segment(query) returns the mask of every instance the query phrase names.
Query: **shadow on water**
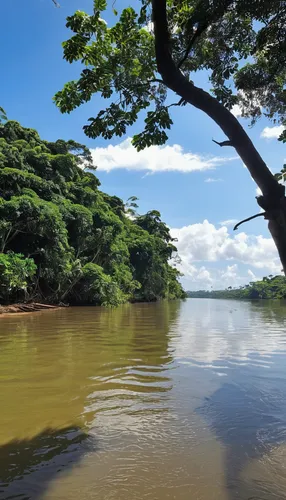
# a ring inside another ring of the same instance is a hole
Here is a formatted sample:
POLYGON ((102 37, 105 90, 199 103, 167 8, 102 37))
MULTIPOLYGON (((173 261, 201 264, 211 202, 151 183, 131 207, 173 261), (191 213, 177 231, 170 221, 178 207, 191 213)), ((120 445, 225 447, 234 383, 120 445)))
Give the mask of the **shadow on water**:
MULTIPOLYGON (((280 446, 286 444, 286 398, 285 375, 285 347, 280 351, 268 351, 267 358, 261 357, 264 348, 257 345, 256 352, 249 350, 247 360, 242 360, 224 359, 225 363, 228 367, 228 382, 222 384, 196 411, 202 416, 225 450, 225 477, 229 500, 278 500, 286 499, 286 491, 281 489, 275 478, 275 466, 273 467, 274 477, 264 476, 262 470, 271 471, 272 457, 280 446), (249 476, 249 469, 256 472, 256 479, 249 476)), ((253 331, 260 331, 261 326, 264 341, 274 339, 274 335, 282 341, 284 337, 285 315, 285 302, 281 303, 265 302, 260 301, 249 305, 250 318, 253 323, 253 331)))
POLYGON ((77 427, 67 427, 59 430, 51 429, 46 429, 34 437, 21 440, 13 440, 7 443, 0 445, 0 500, 7 500, 14 499, 21 500, 36 500, 41 499, 51 481, 64 471, 75 466, 81 459, 91 444, 94 451, 95 448, 94 443, 91 443, 89 436, 77 427))
POLYGON ((225 383, 209 397, 198 411, 210 424, 211 429, 225 448, 225 474, 229 500, 274 500, 286 498, 286 493, 277 495, 275 480, 270 485, 263 477, 257 482, 243 481, 243 473, 251 462, 264 459, 276 448, 286 442, 286 409, 285 405, 286 399, 285 389, 274 391, 269 394, 269 388, 265 391, 245 385, 238 385, 234 383, 225 383))

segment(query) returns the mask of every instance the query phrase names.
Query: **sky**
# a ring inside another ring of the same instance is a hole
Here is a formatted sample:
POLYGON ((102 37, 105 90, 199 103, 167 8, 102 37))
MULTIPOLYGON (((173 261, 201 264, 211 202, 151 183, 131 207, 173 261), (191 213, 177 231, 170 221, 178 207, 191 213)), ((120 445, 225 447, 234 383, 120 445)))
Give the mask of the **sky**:
MULTIPOLYGON (((44 140, 73 139, 87 145, 92 151, 102 190, 126 200, 131 196, 138 196, 140 214, 152 209, 160 210, 163 219, 171 229, 172 235, 178 239, 177 246, 181 261, 179 268, 184 274, 183 283, 186 289, 195 290, 239 286, 267 275, 281 273, 281 267, 275 247, 262 216, 242 226, 241 231, 233 232, 233 227, 236 222, 259 212, 255 197, 257 193, 256 185, 234 150, 217 146, 211 139, 221 140, 225 139, 219 127, 200 111, 190 106, 172 109, 173 126, 166 145, 162 147, 154 146, 139 153, 135 151, 131 143, 132 135, 142 129, 142 119, 129 129, 126 136, 106 141, 100 138, 93 140, 87 138, 82 129, 90 116, 95 116, 104 105, 103 100, 96 96, 88 103, 68 115, 62 115, 52 101, 52 97, 67 81, 78 78, 81 67, 79 63, 71 65, 63 60, 61 43, 71 35, 65 27, 65 18, 77 10, 92 11, 92 0, 59 0, 60 8, 55 8, 51 0, 9 0, 1 3, 1 36, 0 52, 2 72, 0 82, 1 97, 0 104, 6 111, 9 119, 17 120, 24 126, 36 128, 44 140)), ((248 120, 240 118, 237 105, 233 111, 247 131, 261 155, 273 172, 281 171, 286 156, 282 144, 276 140, 282 130, 263 118, 251 129, 248 120)), ((195 83, 201 87, 209 86, 206 74, 193 75, 195 83)), ((119 0, 116 9, 129 5, 128 0, 119 0)), ((107 23, 115 22, 112 14, 107 11, 107 23)))

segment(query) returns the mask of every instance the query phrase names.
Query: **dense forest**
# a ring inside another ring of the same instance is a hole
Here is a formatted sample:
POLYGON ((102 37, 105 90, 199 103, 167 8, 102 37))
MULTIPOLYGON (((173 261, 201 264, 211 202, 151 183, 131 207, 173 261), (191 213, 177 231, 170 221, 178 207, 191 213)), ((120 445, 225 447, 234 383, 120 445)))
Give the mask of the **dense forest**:
POLYGON ((191 298, 203 298, 226 299, 286 299, 286 278, 283 276, 274 276, 270 275, 269 277, 265 277, 260 281, 253 282, 239 288, 234 288, 230 287, 224 290, 214 290, 208 291, 204 290, 194 291, 188 291, 187 296, 191 298))
POLYGON ((53 142, 43 141, 35 130, 23 127, 16 121, 6 121, 0 125, 0 303, 4 304, 22 301, 39 301, 53 303, 116 305, 129 300, 152 301, 164 298, 172 299, 184 297, 184 292, 178 280, 179 272, 168 263, 176 249, 168 228, 157 211, 151 211, 144 215, 139 215, 135 212, 136 204, 134 198, 125 204, 118 197, 107 195, 99 189, 100 182, 91 170, 95 170, 89 150, 76 142, 59 140, 53 142))

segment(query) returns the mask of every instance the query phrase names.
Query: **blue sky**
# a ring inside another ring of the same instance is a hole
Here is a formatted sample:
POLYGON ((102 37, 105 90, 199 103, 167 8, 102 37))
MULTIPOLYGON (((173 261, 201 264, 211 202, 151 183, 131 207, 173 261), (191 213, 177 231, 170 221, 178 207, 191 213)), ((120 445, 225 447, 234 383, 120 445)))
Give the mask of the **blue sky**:
MULTIPOLYGON (((80 65, 70 65, 63 60, 61 43, 70 36, 65 26, 65 18, 77 9, 91 11, 92 0, 60 0, 61 8, 55 9, 51 0, 10 0, 1 5, 1 40, 0 49, 2 73, 1 80, 1 103, 10 119, 16 119, 25 126, 36 128, 44 139, 70 138, 89 145, 99 168, 97 174, 102 184, 102 189, 125 199, 132 195, 138 196, 141 213, 156 208, 178 238, 178 246, 182 261, 181 267, 185 274, 184 283, 187 288, 218 287, 245 283, 266 274, 278 272, 280 268, 275 249, 269 237, 266 223, 259 219, 244 226, 240 234, 233 233, 231 224, 221 222, 245 218, 259 211, 255 198, 257 188, 239 159, 225 160, 237 156, 233 150, 216 146, 211 139, 223 140, 223 135, 219 128, 203 113, 189 106, 174 109, 173 114, 174 125, 169 135, 168 149, 153 148, 138 156, 126 138, 141 129, 140 122, 130 129, 127 136, 106 142, 102 139, 90 140, 83 134, 82 125, 104 105, 98 97, 69 115, 61 115, 51 100, 54 93, 62 88, 63 84, 79 75, 80 65)), ((274 126, 265 119, 261 119, 254 128, 248 128, 248 120, 242 120, 256 146, 271 169, 275 172, 281 169, 285 156, 283 146, 274 138, 261 137, 261 135, 274 135, 276 130, 264 128, 274 126)), ((195 76, 195 82, 201 86, 207 85, 206 75, 195 76)), ((120 8, 130 3, 120 0, 120 8)), ((112 15, 108 14, 107 21, 112 23, 112 15)))

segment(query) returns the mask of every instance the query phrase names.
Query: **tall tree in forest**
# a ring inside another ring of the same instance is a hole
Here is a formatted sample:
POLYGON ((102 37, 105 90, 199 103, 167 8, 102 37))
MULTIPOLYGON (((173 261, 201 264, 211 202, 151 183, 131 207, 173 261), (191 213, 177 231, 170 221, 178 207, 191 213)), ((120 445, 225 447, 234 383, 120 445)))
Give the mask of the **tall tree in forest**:
POLYGON ((86 168, 95 170, 90 152, 87 147, 72 140, 66 141, 60 139, 55 142, 43 141, 35 130, 22 127, 18 122, 6 120, 4 115, 4 123, 0 123, 0 303, 7 303, 15 301, 38 300, 52 302, 64 301, 75 304, 117 305, 128 300, 151 300, 183 298, 185 294, 179 281, 179 272, 170 265, 169 260, 176 250, 168 228, 161 218, 160 213, 154 210, 144 215, 137 215, 136 197, 131 197, 125 206, 121 199, 99 191, 100 182, 94 173, 87 172, 86 168))
MULTIPOLYGON (((69 112, 91 99, 94 93, 98 93, 109 102, 84 128, 86 134, 93 138, 101 136, 107 139, 125 134, 128 126, 134 124, 142 110, 147 110, 144 130, 133 137, 133 144, 139 150, 154 144, 161 145, 167 141, 167 130, 172 126, 171 107, 166 101, 169 89, 180 97, 173 105, 180 106, 190 104, 201 110, 217 123, 227 138, 217 144, 235 149, 263 194, 256 199, 269 223, 269 228, 278 250, 283 267, 286 272, 286 208, 285 189, 272 174, 243 128, 231 111, 234 105, 240 106, 243 117, 249 117, 253 124, 262 114, 275 123, 285 125, 286 97, 285 85, 286 77, 286 0, 192 0, 141 0, 141 9, 137 12, 132 6, 123 10, 113 26, 109 27, 102 18, 102 13, 107 7, 107 0, 94 0, 92 16, 80 11, 67 18, 67 25, 75 34, 63 44, 65 58, 69 63, 80 61, 85 65, 78 80, 67 83, 62 90, 55 95, 55 102, 62 112, 69 112), (192 80, 192 75, 201 70, 208 70, 212 90, 208 92, 196 86, 192 80)), ((279 140, 286 140, 285 129, 279 140)))

